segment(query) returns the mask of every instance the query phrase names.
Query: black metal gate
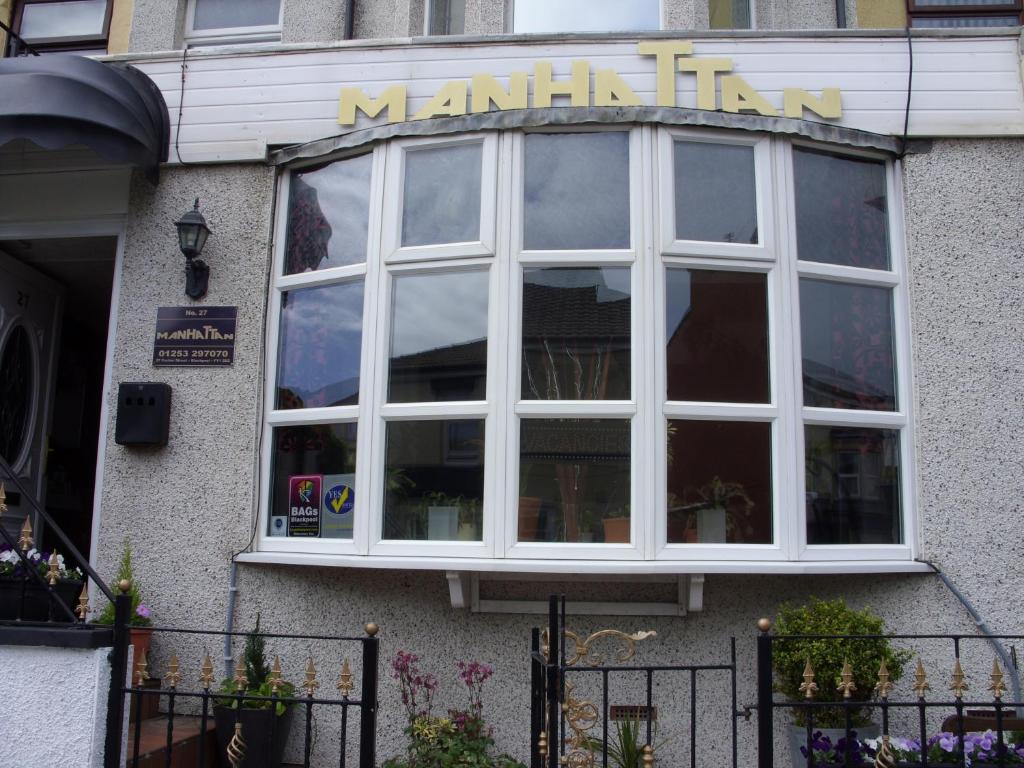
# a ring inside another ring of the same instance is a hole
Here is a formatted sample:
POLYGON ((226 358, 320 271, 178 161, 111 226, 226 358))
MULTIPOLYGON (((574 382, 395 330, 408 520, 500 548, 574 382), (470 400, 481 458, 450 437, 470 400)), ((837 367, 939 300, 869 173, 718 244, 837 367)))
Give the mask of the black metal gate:
POLYGON ((737 709, 736 641, 732 637, 728 662, 717 664, 630 665, 638 644, 655 636, 654 631, 629 634, 609 628, 581 637, 566 627, 566 598, 552 596, 549 600, 548 628, 535 628, 532 633, 531 668, 531 768, 606 768, 610 765, 652 766, 659 762, 683 768, 737 766, 737 719, 747 714, 737 709), (730 743, 718 739, 718 751, 708 749, 700 738, 711 730, 704 718, 718 717, 698 704, 702 685, 708 676, 719 678, 718 692, 729 696, 728 700, 713 692, 723 711, 728 707, 730 743), (674 706, 685 727, 674 727, 670 740, 658 736, 659 705, 674 706), (643 700, 641 704, 615 705, 610 696, 624 691, 643 700), (606 641, 619 643, 613 664, 595 646, 606 641), (670 697, 659 702, 654 693, 663 680, 670 697), (671 751, 671 763, 659 759, 665 743, 671 751), (688 689, 688 696, 681 701, 671 695, 688 689))

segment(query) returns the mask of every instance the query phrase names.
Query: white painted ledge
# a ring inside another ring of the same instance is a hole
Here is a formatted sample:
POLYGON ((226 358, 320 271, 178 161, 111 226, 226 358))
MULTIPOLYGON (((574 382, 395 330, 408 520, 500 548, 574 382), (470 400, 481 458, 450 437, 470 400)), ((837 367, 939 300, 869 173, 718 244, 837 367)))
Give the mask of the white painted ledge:
POLYGON ((634 575, 657 574, 754 574, 767 575, 929 573, 933 570, 925 563, 905 560, 809 561, 744 561, 740 560, 646 561, 577 560, 573 561, 514 559, 373 556, 275 552, 251 552, 238 555, 237 562, 253 564, 302 565, 325 567, 415 570, 563 575, 568 574, 611 574, 634 575))

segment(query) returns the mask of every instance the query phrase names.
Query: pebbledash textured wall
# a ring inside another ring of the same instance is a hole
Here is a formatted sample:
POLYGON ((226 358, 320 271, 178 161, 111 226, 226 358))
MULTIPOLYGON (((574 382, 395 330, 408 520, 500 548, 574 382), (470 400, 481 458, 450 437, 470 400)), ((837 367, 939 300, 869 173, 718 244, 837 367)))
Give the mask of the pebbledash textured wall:
MULTIPOLYGON (((266 167, 249 165, 169 168, 155 191, 141 181, 134 185, 119 303, 113 381, 165 380, 174 388, 170 445, 160 450, 127 449, 113 444, 113 422, 109 423, 100 537, 102 573, 113 573, 121 540, 130 535, 137 559, 137 576, 160 624, 223 628, 231 553, 246 546, 252 531, 257 429, 259 419, 273 174, 266 167), (229 370, 152 369, 150 361, 156 306, 185 304, 181 263, 171 224, 198 194, 213 233, 204 255, 212 269, 208 303, 239 305, 237 360, 229 370)), ((930 152, 906 157, 903 177, 912 317, 918 498, 922 524, 922 556, 942 566, 996 632, 1020 632, 1022 473, 1024 449, 1020 382, 1024 376, 1024 139, 936 141, 930 152)), ((397 649, 415 651, 446 686, 438 697, 443 707, 460 703, 453 670, 456 659, 477 659, 496 666, 496 679, 484 698, 500 748, 525 757, 529 737, 528 656, 530 629, 542 620, 539 616, 475 614, 451 609, 444 573, 288 566, 240 565, 236 627, 250 628, 258 615, 268 631, 358 635, 366 620, 381 624, 382 664, 379 754, 386 758, 401 749, 403 721, 395 684, 387 676, 387 661, 397 649)), ((729 637, 737 637, 741 705, 756 701, 753 686, 755 622, 788 601, 844 596, 853 606, 871 605, 895 632, 974 632, 973 622, 935 576, 711 576, 707 577, 704 612, 681 618, 574 617, 569 623, 583 634, 605 627, 657 630, 659 637, 642 645, 637 658, 645 662, 719 662, 727 659, 729 637)), ((727 679, 703 681, 701 751, 711 762, 727 749, 727 679)), ((688 748, 682 718, 688 696, 684 681, 665 681, 654 693, 662 712, 663 758, 688 748)), ((161 672, 172 649, 182 658, 186 680, 195 678, 202 653, 219 654, 217 642, 156 637, 151 668, 161 672)), ((947 649, 925 644, 921 649, 937 694, 945 691, 952 663, 947 649)), ((356 648, 317 646, 315 653, 326 690, 331 690, 342 656, 358 660, 356 648)), ((270 643, 270 652, 281 653, 288 678, 298 683, 311 646, 270 643)), ((965 670, 981 692, 993 655, 981 642, 965 651, 965 670)), ((329 765, 337 761, 337 726, 325 715, 318 723, 317 760, 329 765)), ((754 721, 739 724, 741 765, 753 764, 754 721)), ((639 703, 639 692, 625 684, 613 704, 639 703)), ((631 587, 640 600, 657 586, 631 587)))

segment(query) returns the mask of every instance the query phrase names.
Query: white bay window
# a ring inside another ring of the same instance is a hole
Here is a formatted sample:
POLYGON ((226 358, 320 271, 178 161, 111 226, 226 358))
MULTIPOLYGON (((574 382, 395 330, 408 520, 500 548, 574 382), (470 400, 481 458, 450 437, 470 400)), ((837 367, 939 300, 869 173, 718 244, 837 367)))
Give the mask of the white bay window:
POLYGON ((384 563, 409 558, 445 569, 463 562, 575 563, 586 571, 614 561, 660 563, 909 560, 913 555, 906 310, 893 164, 879 155, 807 145, 758 133, 666 128, 580 127, 395 140, 352 154, 292 167, 282 176, 271 320, 259 550, 266 553, 310 553, 384 563))

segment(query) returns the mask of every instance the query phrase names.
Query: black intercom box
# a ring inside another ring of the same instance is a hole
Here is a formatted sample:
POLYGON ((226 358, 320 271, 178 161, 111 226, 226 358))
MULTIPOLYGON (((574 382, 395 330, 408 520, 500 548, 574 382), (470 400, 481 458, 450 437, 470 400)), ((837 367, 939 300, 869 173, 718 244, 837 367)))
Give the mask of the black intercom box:
POLYGON ((120 445, 162 447, 168 444, 171 395, 171 387, 165 383, 141 382, 126 382, 119 385, 117 414, 115 433, 115 442, 120 445))

